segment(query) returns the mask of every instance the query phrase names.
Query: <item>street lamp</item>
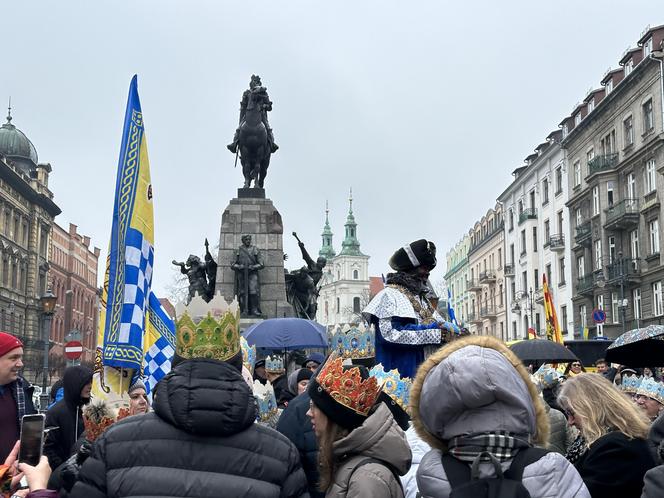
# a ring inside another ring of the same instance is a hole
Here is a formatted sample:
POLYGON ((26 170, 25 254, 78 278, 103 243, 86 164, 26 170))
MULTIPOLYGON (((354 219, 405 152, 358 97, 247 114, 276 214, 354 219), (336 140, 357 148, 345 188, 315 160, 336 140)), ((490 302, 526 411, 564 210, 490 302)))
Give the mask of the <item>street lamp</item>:
POLYGON ((40 405, 42 409, 47 406, 49 397, 46 392, 48 380, 49 357, 50 335, 51 321, 54 313, 57 300, 57 296, 54 295, 49 288, 46 292, 40 299, 43 317, 43 336, 44 340, 43 367, 42 392, 40 398, 40 405))

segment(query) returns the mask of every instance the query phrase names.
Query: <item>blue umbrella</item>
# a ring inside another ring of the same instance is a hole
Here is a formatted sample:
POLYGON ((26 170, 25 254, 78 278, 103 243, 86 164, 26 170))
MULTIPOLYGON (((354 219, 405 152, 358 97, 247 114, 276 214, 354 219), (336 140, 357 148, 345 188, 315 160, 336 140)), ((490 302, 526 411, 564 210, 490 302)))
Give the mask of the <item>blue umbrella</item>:
POLYGON ((249 345, 262 348, 286 350, 291 349, 318 348, 328 348, 326 328, 314 321, 297 318, 274 318, 265 320, 249 327, 243 334, 249 345))

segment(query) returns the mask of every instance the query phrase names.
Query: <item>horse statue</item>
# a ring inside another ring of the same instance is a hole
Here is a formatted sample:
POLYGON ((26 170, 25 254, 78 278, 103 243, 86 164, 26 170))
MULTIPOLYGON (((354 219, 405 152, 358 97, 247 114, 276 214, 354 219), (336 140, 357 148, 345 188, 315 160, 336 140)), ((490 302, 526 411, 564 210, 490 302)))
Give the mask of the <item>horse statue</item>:
POLYGON ((268 138, 268 132, 263 120, 264 107, 270 104, 267 93, 262 86, 251 92, 243 122, 239 128, 238 147, 243 173, 245 179, 244 188, 252 187, 250 182, 254 181, 254 187, 263 188, 270 161, 271 151, 271 145, 268 138))

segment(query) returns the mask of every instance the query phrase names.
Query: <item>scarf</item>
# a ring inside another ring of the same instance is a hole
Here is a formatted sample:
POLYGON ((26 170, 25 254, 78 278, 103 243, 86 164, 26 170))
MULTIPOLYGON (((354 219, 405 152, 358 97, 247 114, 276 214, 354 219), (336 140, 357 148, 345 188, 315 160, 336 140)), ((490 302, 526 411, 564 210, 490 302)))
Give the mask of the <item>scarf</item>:
POLYGON ((565 456, 569 462, 573 464, 577 462, 585 453, 589 449, 584 438, 580 433, 570 446, 565 456))
MULTIPOLYGON (((448 444, 449 453, 457 459, 468 462, 472 462, 484 452, 488 452, 501 462, 513 459, 518 451, 523 448, 527 448, 531 446, 529 439, 523 439, 523 437, 506 431, 496 431, 458 436, 451 439, 448 444)), ((489 456, 483 455, 479 461, 490 461, 489 456)))
POLYGON ((386 284, 397 285, 405 288, 417 296, 424 297, 429 292, 429 288, 425 284, 420 278, 405 272, 398 272, 396 273, 389 273, 386 278, 386 284))
POLYGON ((14 397, 17 404, 17 409, 19 428, 21 423, 22 418, 26 413, 26 404, 24 388, 24 383, 23 379, 19 377, 14 383, 13 387, 14 391, 14 397))

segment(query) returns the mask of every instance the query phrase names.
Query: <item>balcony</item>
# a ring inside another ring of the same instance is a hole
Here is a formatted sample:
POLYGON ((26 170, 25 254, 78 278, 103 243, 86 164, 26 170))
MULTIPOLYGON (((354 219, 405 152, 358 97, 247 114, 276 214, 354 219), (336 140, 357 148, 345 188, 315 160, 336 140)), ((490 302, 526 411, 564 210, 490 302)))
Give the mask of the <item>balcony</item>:
POLYGON ((594 283, 594 277, 591 273, 578 278, 577 289, 577 293, 582 295, 591 296, 593 295, 594 283))
POLYGON ((480 313, 480 317, 485 318, 492 319, 496 318, 497 314, 495 306, 491 305, 489 305, 481 308, 480 313))
POLYGON ((549 248, 553 251, 563 251, 565 247, 565 240, 563 234, 554 234, 549 236, 548 242, 549 244, 549 248))
POLYGON ((533 299, 534 299, 536 303, 541 304, 544 302, 544 294, 543 289, 544 288, 540 287, 533 292, 533 299))
POLYGON ((496 279, 496 272, 493 270, 486 270, 481 272, 479 276, 479 280, 480 284, 484 283, 488 284, 491 283, 495 283, 496 279))
POLYGON ((519 218, 519 225, 528 220, 533 219, 537 219, 537 209, 535 208, 526 208, 520 213, 519 218))
POLYGON ((596 156, 588 162, 589 175, 605 171, 612 169, 616 167, 618 163, 618 153, 611 153, 613 154, 600 155, 596 156))
POLYGON ((521 310, 521 306, 519 302, 512 302, 511 307, 511 311, 514 313, 519 313, 521 310))
POLYGON ((606 216, 604 227, 611 230, 624 230, 638 226, 640 214, 639 207, 639 203, 638 199, 625 199, 605 210, 606 216))
POLYGON ((515 273, 514 265, 512 264, 505 264, 504 267, 504 275, 507 277, 514 277, 515 273))
POLYGON ((591 228, 591 221, 587 221, 579 225, 575 229, 575 242, 580 245, 590 246, 592 241, 591 240, 592 231, 591 228))
POLYGON ((622 259, 610 264, 607 267, 607 277, 608 283, 615 285, 637 283, 640 281, 641 273, 641 265, 639 259, 632 259, 624 258, 622 259))
POLYGON ((466 281, 468 291, 474 292, 475 291, 480 291, 482 288, 478 280, 474 279, 466 281))
POLYGON ((480 324, 482 323, 482 319, 479 315, 474 312, 470 312, 468 315, 468 319, 467 321, 471 323, 480 324))

